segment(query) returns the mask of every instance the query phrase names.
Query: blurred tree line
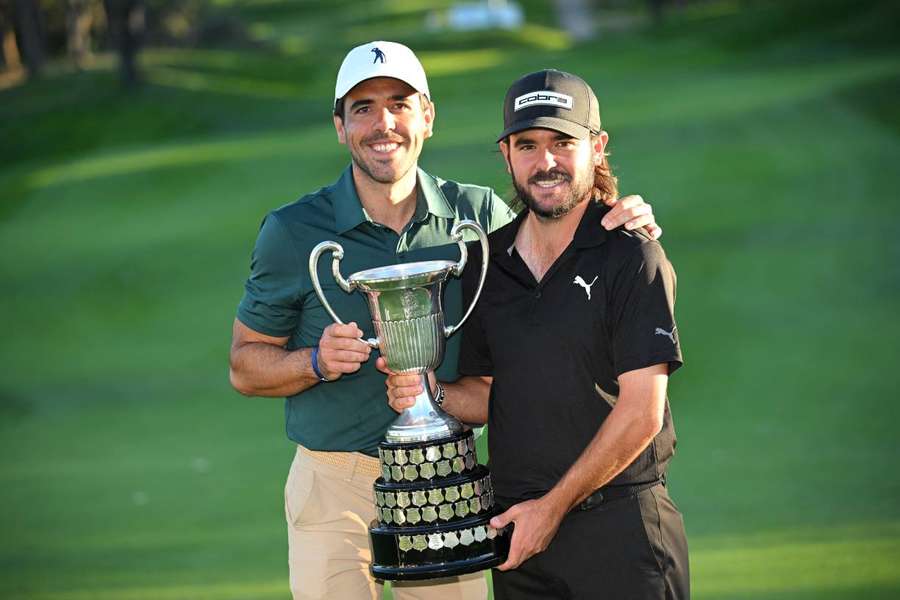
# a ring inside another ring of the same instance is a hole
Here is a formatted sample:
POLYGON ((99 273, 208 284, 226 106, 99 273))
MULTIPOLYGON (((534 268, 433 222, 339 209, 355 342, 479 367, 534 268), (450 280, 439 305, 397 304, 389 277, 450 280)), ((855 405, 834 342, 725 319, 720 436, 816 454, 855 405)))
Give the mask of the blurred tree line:
MULTIPOLYGON (((245 46, 263 43, 253 41, 236 8, 241 2, 217 2, 213 0, 0 0, 0 76, 5 72, 25 73, 28 77, 39 77, 49 58, 66 57, 76 68, 86 68, 93 61, 95 52, 116 51, 121 80, 126 87, 135 87, 141 79, 137 58, 141 46, 245 46)), ((557 23, 576 40, 590 39, 598 35, 596 25, 602 12, 604 20, 615 11, 648 15, 652 24, 661 25, 666 14, 693 5, 724 3, 745 7, 755 4, 777 4, 786 0, 554 0, 479 0, 487 4, 516 2, 524 8, 526 17, 553 15, 557 23)), ((332 0, 281 0, 286 6, 295 1, 300 11, 328 5, 332 0)), ((788 0, 785 4, 796 3, 814 7, 819 0, 788 0)), ((346 8, 353 0, 334 2, 336 11, 346 8)), ((444 0, 433 4, 446 7, 457 0, 444 0)), ((359 0, 360 4, 374 4, 373 0, 359 0)))
POLYGON ((137 59, 138 51, 145 43, 170 46, 175 45, 213 44, 226 37, 230 43, 247 39, 239 22, 225 14, 219 14, 207 0, 0 0, 0 36, 2 40, 0 55, 0 70, 24 69, 29 77, 40 76, 48 57, 66 56, 76 67, 83 68, 90 64, 96 51, 114 50, 118 54, 122 83, 130 88, 140 81, 137 59))

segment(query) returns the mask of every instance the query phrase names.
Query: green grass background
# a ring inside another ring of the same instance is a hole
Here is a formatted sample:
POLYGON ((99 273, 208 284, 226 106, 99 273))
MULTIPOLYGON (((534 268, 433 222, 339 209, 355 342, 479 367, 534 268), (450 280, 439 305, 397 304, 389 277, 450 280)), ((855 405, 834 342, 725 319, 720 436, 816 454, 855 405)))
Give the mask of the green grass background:
POLYGON ((280 400, 241 398, 226 383, 230 328, 259 221, 267 211, 333 180, 348 159, 329 122, 333 78, 347 47, 375 38, 398 39, 414 47, 426 65, 437 109, 436 136, 427 143, 421 165, 441 176, 510 189, 491 135, 500 129, 500 100, 509 82, 524 72, 553 65, 585 76, 598 92, 621 189, 648 198, 665 230, 664 244, 679 273, 678 319, 687 366, 672 379, 670 392, 680 441, 671 472, 671 492, 683 511, 690 540, 695 599, 843 599, 900 597, 900 490, 897 461, 900 217, 900 62, 897 7, 891 2, 709 2, 656 29, 605 35, 594 43, 574 44, 556 28, 543 2, 526 2, 530 25, 518 33, 432 35, 420 28, 427 2, 219 1, 270 46, 255 50, 149 50, 142 57, 148 84, 136 94, 121 93, 109 58, 80 74, 61 69, 42 80, 0 92, 0 312, 5 318, 0 348, 0 598, 114 600, 288 598, 282 488, 291 456, 280 400))

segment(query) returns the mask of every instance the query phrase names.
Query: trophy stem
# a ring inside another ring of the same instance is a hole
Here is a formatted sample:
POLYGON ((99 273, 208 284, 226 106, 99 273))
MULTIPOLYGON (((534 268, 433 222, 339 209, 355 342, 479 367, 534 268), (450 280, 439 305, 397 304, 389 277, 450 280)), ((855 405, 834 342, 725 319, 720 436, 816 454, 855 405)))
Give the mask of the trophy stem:
POLYGON ((392 424, 386 434, 386 442, 414 442, 434 440, 453 435, 462 431, 463 427, 459 421, 441 409, 434 401, 431 391, 427 371, 420 375, 420 382, 424 391, 417 396, 414 405, 404 410, 392 424))

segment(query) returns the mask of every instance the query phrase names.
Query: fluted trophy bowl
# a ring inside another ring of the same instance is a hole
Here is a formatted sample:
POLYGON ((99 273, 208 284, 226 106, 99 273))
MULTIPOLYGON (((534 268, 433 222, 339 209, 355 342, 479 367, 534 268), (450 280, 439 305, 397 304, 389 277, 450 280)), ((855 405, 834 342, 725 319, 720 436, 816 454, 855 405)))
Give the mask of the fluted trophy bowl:
POLYGON ((321 288, 317 267, 320 256, 329 250, 333 254, 332 273, 339 286, 348 293, 357 290, 364 292, 372 317, 377 338, 362 341, 380 351, 393 373, 420 374, 423 391, 412 406, 404 410, 386 432, 387 442, 423 442, 447 437, 464 431, 462 424, 442 410, 434 401, 427 375, 439 366, 443 358, 447 338, 455 333, 469 316, 480 295, 488 266, 488 246, 486 234, 478 224, 468 219, 457 223, 450 233, 460 248, 461 257, 458 262, 443 260, 424 261, 379 267, 357 272, 344 279, 338 268, 344 252, 340 244, 330 241, 320 243, 312 251, 309 261, 310 276, 317 295, 328 313, 336 323, 343 323, 330 306, 321 288), (453 326, 445 326, 442 305, 443 284, 451 275, 459 278, 467 262, 467 251, 461 231, 468 228, 478 235, 482 250, 481 276, 473 301, 459 323, 453 326))
POLYGON ((372 315, 380 349, 391 370, 398 373, 412 373, 419 374, 436 369, 443 359, 445 343, 445 331, 441 299, 441 288, 457 263, 449 261, 425 261, 377 268, 354 273, 347 279, 364 292, 372 315))

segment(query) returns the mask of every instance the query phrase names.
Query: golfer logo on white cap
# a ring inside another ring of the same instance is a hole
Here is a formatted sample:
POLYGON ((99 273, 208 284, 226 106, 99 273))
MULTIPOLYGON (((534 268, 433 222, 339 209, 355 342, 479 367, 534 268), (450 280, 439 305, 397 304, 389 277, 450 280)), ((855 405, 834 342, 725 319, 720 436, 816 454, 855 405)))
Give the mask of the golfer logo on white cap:
POLYGON ((373 64, 380 61, 381 63, 385 63, 385 55, 383 51, 377 47, 375 47, 370 50, 376 55, 373 61, 373 64))

